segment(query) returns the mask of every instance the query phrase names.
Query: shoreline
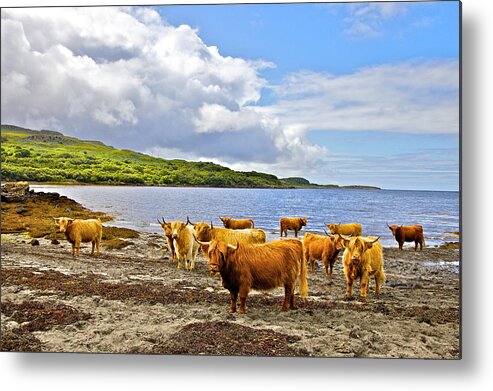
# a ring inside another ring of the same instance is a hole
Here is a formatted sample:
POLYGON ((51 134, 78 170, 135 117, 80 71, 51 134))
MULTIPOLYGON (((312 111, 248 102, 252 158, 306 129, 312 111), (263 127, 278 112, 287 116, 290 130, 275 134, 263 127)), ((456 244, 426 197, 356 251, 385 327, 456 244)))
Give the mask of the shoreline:
MULTIPOLYGON (((129 230, 112 229, 104 225, 101 256, 90 256, 90 243, 82 244, 80 257, 71 257, 71 245, 62 236, 50 232, 33 239, 22 232, 5 233, 4 226, 12 216, 29 219, 34 211, 25 205, 2 202, 2 316, 2 350, 16 351, 69 352, 266 356, 399 358, 460 359, 460 253, 459 249, 426 247, 421 251, 384 247, 384 265, 387 281, 382 287, 382 295, 375 296, 372 282, 367 300, 360 300, 357 285, 351 300, 343 298, 346 285, 340 255, 334 266, 333 277, 325 276, 321 262, 317 263, 315 272, 308 272, 309 298, 303 301, 296 292, 296 309, 287 312, 280 311, 284 290, 280 288, 266 292, 252 291, 248 297, 246 315, 229 314, 229 292, 223 288, 219 279, 210 276, 207 261, 201 253, 196 260, 193 273, 177 267, 171 260, 163 235, 129 230)), ((45 213, 53 213, 70 205, 72 215, 97 212, 77 209, 71 200, 44 193, 50 203, 64 202, 45 213)), ((40 196, 34 204, 38 207, 43 204, 40 196)))

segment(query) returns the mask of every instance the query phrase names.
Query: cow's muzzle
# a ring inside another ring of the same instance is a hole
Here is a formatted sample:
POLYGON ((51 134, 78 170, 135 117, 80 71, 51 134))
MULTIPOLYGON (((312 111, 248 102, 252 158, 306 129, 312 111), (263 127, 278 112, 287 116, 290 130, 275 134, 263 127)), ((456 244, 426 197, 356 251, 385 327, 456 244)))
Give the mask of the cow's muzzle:
POLYGON ((209 269, 211 273, 211 275, 213 275, 219 273, 220 269, 220 268, 218 264, 209 264, 209 269))
POLYGON ((178 239, 178 235, 175 233, 173 234, 172 235, 172 239, 178 239))

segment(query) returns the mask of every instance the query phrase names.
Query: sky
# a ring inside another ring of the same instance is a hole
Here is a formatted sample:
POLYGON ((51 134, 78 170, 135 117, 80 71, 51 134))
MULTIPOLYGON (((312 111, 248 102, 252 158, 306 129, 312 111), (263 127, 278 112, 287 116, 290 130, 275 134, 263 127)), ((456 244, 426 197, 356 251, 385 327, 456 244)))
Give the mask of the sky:
POLYGON ((302 176, 314 183, 343 185, 364 184, 390 189, 459 190, 459 3, 455 1, 426 2, 254 4, 56 8, 1 8, 1 122, 36 129, 49 129, 80 138, 100 140, 117 148, 127 148, 159 157, 215 162, 237 170, 269 172, 279 177, 302 176))

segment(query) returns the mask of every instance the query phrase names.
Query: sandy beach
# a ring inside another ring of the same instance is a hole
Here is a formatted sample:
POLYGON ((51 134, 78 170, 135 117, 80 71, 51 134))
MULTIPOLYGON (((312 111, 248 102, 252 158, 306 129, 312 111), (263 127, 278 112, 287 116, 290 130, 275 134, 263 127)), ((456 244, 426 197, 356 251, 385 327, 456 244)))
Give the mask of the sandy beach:
POLYGON ((247 313, 243 315, 229 315, 229 295, 217 277, 210 276, 205 257, 199 254, 194 272, 179 269, 171 262, 163 236, 143 232, 104 239, 101 256, 90 256, 90 244, 83 245, 80 257, 71 257, 71 245, 63 238, 55 239, 50 234, 37 238, 37 245, 27 233, 17 232, 5 233, 4 221, 19 205, 11 203, 2 207, 2 312, 1 316, 2 350, 18 351, 164 354, 347 357, 460 359, 460 283, 458 246, 428 247, 416 252, 408 243, 401 252, 397 247, 384 248, 384 266, 387 279, 380 296, 375 296, 372 283, 367 301, 360 301, 357 285, 352 300, 344 299, 345 283, 341 259, 336 262, 333 277, 326 276, 319 262, 315 272, 309 272, 309 297, 304 302, 296 295, 296 310, 281 312, 283 289, 266 292, 251 291, 247 301, 247 313))

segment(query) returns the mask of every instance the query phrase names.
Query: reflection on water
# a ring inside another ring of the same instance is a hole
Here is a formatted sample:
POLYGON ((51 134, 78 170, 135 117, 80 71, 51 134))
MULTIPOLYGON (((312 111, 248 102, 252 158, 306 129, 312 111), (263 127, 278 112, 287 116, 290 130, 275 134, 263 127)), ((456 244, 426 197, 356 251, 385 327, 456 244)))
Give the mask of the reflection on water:
POLYGON ((89 209, 106 212, 114 216, 115 220, 109 224, 150 232, 162 233, 156 219, 162 217, 166 220, 179 220, 186 221, 188 215, 193 222, 206 221, 222 226, 219 216, 227 216, 237 218, 253 218, 257 227, 265 230, 270 240, 277 238, 279 229, 279 218, 285 216, 308 216, 308 224, 303 230, 322 233, 325 227, 324 223, 341 223, 358 222, 363 225, 363 234, 367 235, 380 236, 383 245, 396 244, 386 224, 410 225, 415 224, 423 225, 427 245, 436 245, 448 241, 459 240, 450 236, 450 232, 459 231, 459 192, 453 192, 375 190, 325 189, 232 189, 210 188, 144 187, 112 186, 58 186, 32 185, 34 191, 51 191, 60 193, 81 203, 89 209))

